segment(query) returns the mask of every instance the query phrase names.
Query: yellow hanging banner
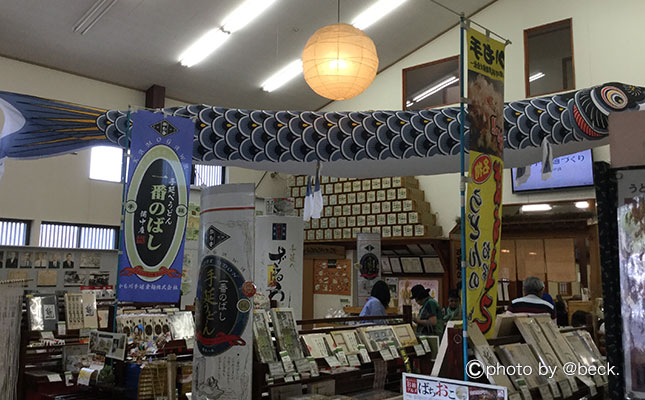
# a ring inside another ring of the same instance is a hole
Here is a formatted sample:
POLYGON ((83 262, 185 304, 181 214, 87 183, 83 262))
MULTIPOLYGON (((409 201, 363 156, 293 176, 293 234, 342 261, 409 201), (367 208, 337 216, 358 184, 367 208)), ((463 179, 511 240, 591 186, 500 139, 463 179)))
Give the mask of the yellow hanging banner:
POLYGON ((469 164, 469 182, 467 186, 466 209, 466 276, 461 279, 466 279, 468 320, 475 323, 487 337, 491 337, 496 315, 501 226, 503 161, 503 150, 504 62, 504 54, 505 44, 489 37, 473 29, 469 29, 467 45, 468 49, 468 120, 470 125, 468 134, 469 164))

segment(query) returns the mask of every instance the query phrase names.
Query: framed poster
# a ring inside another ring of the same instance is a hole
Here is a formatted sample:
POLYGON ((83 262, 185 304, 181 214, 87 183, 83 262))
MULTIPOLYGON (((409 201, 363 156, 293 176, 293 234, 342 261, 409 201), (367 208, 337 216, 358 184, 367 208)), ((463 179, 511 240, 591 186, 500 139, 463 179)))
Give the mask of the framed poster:
POLYGON ((425 273, 433 273, 440 274, 445 272, 442 264, 439 257, 422 257, 423 268, 425 273))
POLYGON ((400 259, 403 272, 408 273, 423 273, 423 269, 420 257, 401 257, 400 259))
POLYGON ((400 259, 397 257, 390 257, 389 260, 391 267, 393 273, 400 273, 403 271, 402 268, 400 259))
POLYGON ((314 293, 320 294, 346 295, 350 297, 351 293, 352 275, 351 260, 345 259, 338 260, 334 259, 314 259, 314 293))

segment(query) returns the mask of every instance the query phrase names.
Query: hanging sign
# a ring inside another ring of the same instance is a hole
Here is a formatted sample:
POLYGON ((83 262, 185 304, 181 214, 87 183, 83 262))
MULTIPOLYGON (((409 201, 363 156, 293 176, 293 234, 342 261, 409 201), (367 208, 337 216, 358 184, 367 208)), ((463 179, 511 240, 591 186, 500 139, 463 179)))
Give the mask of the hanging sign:
POLYGON ((370 295, 372 287, 381 277, 381 267, 380 263, 381 255, 381 238, 379 233, 359 233, 357 236, 357 258, 359 263, 358 280, 358 302, 361 307, 365 304, 370 295))
POLYGON ((254 269, 254 188, 252 184, 212 186, 201 193, 201 206, 199 254, 201 260, 195 307, 195 331, 196 345, 194 351, 193 398, 198 400, 219 399, 252 399, 251 378, 253 346, 252 319, 253 308, 252 297, 256 291, 252 280, 254 269))
POLYGON ((277 302, 277 307, 292 308, 296 319, 301 319, 302 314, 303 250, 304 244, 303 227, 304 223, 301 217, 270 215, 257 217, 255 225, 255 242, 256 246, 255 257, 255 282, 258 292, 277 302))
POLYGON ((194 128, 194 124, 190 119, 178 117, 167 117, 163 114, 144 111, 138 111, 132 115, 131 163, 128 174, 123 233, 121 241, 123 251, 119 264, 119 281, 117 296, 120 301, 149 302, 163 302, 170 303, 179 301, 181 281, 185 230, 187 217, 194 128))
POLYGON ((506 387, 475 383, 414 374, 403 373, 403 400, 447 400, 452 399, 475 400, 484 399, 507 400, 508 396, 506 387))
POLYGON ((496 313, 497 293, 497 280, 500 248, 504 129, 504 43, 495 40, 473 29, 468 29, 468 120, 470 125, 469 142, 469 182, 467 186, 466 209, 466 261, 467 305, 469 321, 474 321, 486 336, 491 337, 496 313))

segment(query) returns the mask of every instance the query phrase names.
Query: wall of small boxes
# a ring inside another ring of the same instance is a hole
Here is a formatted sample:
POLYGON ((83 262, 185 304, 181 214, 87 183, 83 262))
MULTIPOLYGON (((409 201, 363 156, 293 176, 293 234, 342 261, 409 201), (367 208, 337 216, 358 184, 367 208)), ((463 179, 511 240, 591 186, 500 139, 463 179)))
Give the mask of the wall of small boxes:
MULTIPOLYGON (((442 233, 441 227, 436 225, 436 217, 431 211, 430 204, 425 201, 424 191, 419 189, 418 179, 411 177, 396 177, 365 179, 327 177, 322 176, 321 181, 324 208, 321 219, 313 219, 305 223, 305 241, 314 241, 355 239, 360 232, 379 233, 384 238, 419 237, 440 237, 442 233)), ((290 194, 295 200, 295 207, 299 215, 303 216, 304 199, 306 194, 308 176, 292 176, 288 179, 290 194)))

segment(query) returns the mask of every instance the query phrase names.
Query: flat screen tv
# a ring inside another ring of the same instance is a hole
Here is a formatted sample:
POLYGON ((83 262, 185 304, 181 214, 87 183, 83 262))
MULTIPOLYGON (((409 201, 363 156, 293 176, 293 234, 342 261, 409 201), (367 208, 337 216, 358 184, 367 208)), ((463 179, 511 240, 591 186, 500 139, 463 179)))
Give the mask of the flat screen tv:
POLYGON ((530 165, 531 170, 530 175, 527 181, 519 185, 516 184, 517 168, 512 168, 512 187, 513 193, 532 191, 555 189, 574 188, 583 187, 593 185, 593 169, 592 150, 584 150, 584 151, 560 157, 553 159, 553 170, 551 178, 546 180, 542 180, 541 171, 542 163, 540 162, 530 165))

